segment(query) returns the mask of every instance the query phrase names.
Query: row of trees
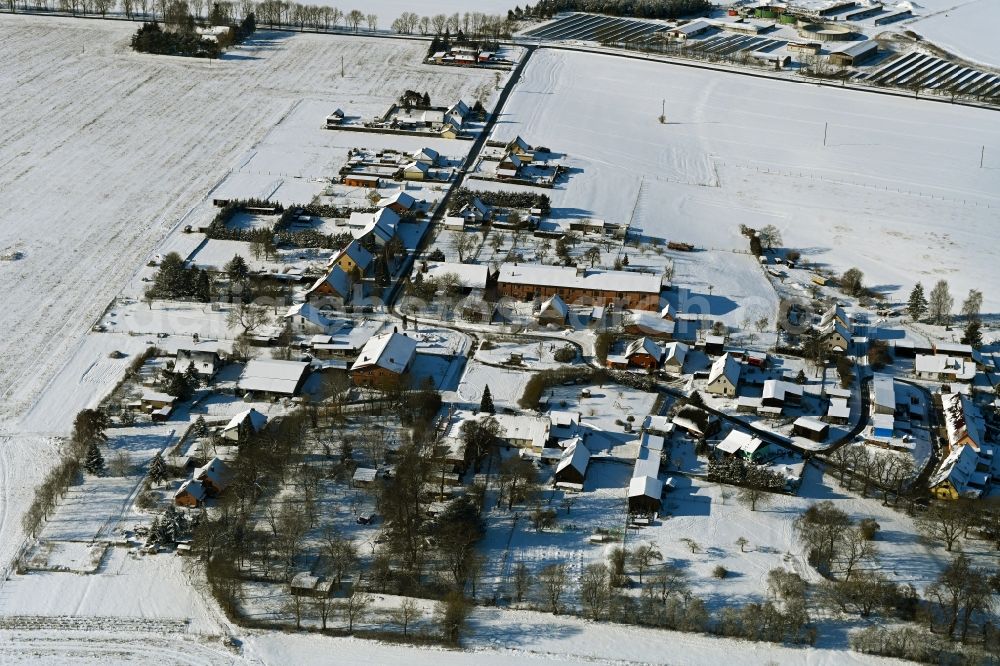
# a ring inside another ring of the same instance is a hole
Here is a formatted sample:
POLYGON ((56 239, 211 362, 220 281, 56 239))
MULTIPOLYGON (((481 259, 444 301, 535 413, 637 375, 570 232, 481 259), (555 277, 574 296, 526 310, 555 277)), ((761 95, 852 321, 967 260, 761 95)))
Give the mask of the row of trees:
MULTIPOLYGON (((948 282, 942 279, 937 282, 930 293, 929 297, 925 296, 923 285, 918 282, 910 293, 907 305, 907 311, 913 321, 920 321, 925 315, 930 323, 946 326, 951 324, 955 299, 951 296, 948 282)), ((981 327, 981 311, 983 295, 979 289, 971 289, 961 307, 960 314, 966 322, 962 342, 977 348, 982 344, 981 327)))
POLYGON ((672 19, 708 11, 713 7, 708 0, 539 0, 535 6, 526 5, 524 9, 517 7, 509 13, 513 19, 530 18, 550 18, 561 12, 582 12, 602 14, 613 16, 625 16, 643 18, 672 19))

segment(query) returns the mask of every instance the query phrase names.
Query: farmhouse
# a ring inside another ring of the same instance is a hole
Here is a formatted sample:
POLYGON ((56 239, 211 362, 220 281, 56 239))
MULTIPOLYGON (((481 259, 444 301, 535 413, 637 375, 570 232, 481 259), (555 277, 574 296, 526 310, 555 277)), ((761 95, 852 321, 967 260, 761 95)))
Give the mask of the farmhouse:
POLYGON ((793 423, 793 434, 818 442, 824 441, 829 436, 829 424, 823 422, 810 417, 803 416, 796 419, 793 423))
POLYGON ((242 374, 237 382, 237 390, 242 394, 248 393, 263 394, 273 396, 293 396, 298 394, 308 374, 309 364, 305 362, 288 361, 268 359, 253 359, 248 362, 242 374))
POLYGON ((221 494, 228 486, 233 478, 234 474, 223 461, 216 457, 210 460, 207 464, 194 470, 193 475, 194 480, 200 482, 206 493, 209 497, 215 497, 221 494))
POLYGON ((542 416, 511 414, 498 414, 494 416, 501 429, 500 439, 504 441, 509 445, 520 448, 532 448, 540 451, 545 446, 549 439, 551 423, 549 418, 542 416))
POLYGON ((415 210, 418 203, 413 196, 402 190, 398 190, 389 197, 385 197, 376 204, 380 208, 387 208, 397 214, 402 216, 415 210))
POLYGON ((246 441, 248 437, 259 432, 264 429, 268 421, 267 417, 259 412, 255 409, 251 408, 240 413, 234 416, 222 430, 220 436, 224 439, 234 441, 241 443, 246 441))
POLYGON ((514 153, 508 153, 500 162, 496 169, 496 176, 501 179, 517 178, 519 170, 524 166, 524 162, 514 153))
POLYGON ((585 299, 598 305, 617 302, 630 309, 641 309, 645 307, 658 307, 660 290, 662 286, 662 276, 658 274, 621 271, 588 271, 583 267, 565 267, 531 264, 505 263, 499 268, 498 289, 501 295, 527 301, 537 298, 548 298, 557 294, 567 303, 577 302, 585 299))
POLYGON ((296 304, 291 306, 284 318, 291 328, 293 332, 305 334, 329 334, 334 328, 339 327, 339 322, 330 318, 323 312, 310 303, 305 302, 296 304))
POLYGON ((962 445, 952 450, 929 481, 929 486, 933 495, 939 499, 954 500, 962 498, 976 499, 980 497, 988 490, 991 480, 991 475, 987 472, 980 469, 980 456, 972 446, 962 445))
POLYGON ((222 365, 220 355, 214 351, 185 349, 178 349, 174 366, 174 373, 185 374, 190 367, 201 379, 211 379, 222 365))
POLYGON ((565 483, 583 485, 591 455, 589 450, 580 439, 575 439, 565 450, 562 457, 556 467, 554 478, 557 483, 565 483))
POLYGON ((569 439, 576 437, 580 426, 581 414, 577 412, 554 410, 549 412, 550 426, 549 435, 552 442, 569 439))
POLYGON ((850 418, 850 407, 847 399, 843 398, 831 398, 829 407, 827 412, 826 419, 828 423, 844 425, 848 423, 850 418))
POLYGON ((414 161, 431 167, 436 165, 440 159, 440 154, 432 148, 425 147, 411 154, 414 161))
POLYGON ((685 343, 679 342, 670 342, 665 347, 665 353, 663 363, 663 369, 678 374, 683 372, 684 364, 689 348, 685 343))
POLYGON ((370 236, 375 242, 378 247, 384 247, 396 234, 400 218, 398 214, 391 210, 384 208, 375 213, 366 213, 352 212, 348 224, 353 227, 360 227, 360 231, 354 235, 356 239, 360 240, 370 236))
POLYGON ((716 446, 716 451, 725 457, 739 456, 750 462, 759 464, 773 458, 781 453, 780 448, 753 435, 734 429, 721 441, 716 446))
POLYGON ((832 321, 825 327, 821 328, 819 333, 820 339, 828 351, 835 352, 846 352, 849 346, 851 335, 848 329, 843 326, 839 321, 832 321))
POLYGON ((416 355, 416 341, 403 334, 394 331, 371 337, 361 351, 360 355, 350 369, 351 378, 357 386, 378 387, 398 382, 409 369, 416 355))
POLYGON ((916 354, 914 365, 914 373, 918 378, 944 382, 971 382, 976 378, 977 370, 975 362, 969 359, 941 354, 934 355, 916 354))
POLYGON ((831 323, 835 322, 849 331, 851 327, 851 321, 845 310, 838 304, 836 304, 825 312, 821 319, 819 327, 823 329, 827 328, 831 323))
POLYGON ((339 298, 346 302, 351 300, 354 284, 354 280, 349 273, 343 270, 339 264, 332 267, 326 276, 319 278, 307 292, 307 298, 334 297, 339 298))
POLYGON ((952 451, 963 446, 969 446, 977 451, 981 450, 985 442, 986 427, 985 422, 978 408, 968 397, 958 393, 947 393, 941 395, 942 409, 942 419, 944 423, 949 447, 952 451))
POLYGON ((363 246, 355 239, 332 257, 329 263, 329 267, 335 265, 340 267, 343 271, 349 275, 356 270, 362 275, 366 274, 374 259, 374 255, 363 246))
POLYGON ((423 162, 414 161, 406 165, 402 168, 402 176, 404 180, 415 181, 422 181, 428 178, 430 171, 429 165, 423 162))
POLYGON ((463 218, 467 224, 481 223, 487 221, 491 218, 492 214, 490 207, 485 204, 477 197, 466 204, 458 211, 457 216, 463 218))
POLYGON ((644 337, 631 341, 622 355, 608 355, 606 362, 608 367, 623 369, 630 367, 636 367, 648 370, 654 370, 659 367, 663 354, 663 349, 651 338, 644 337))
POLYGON ((710 393, 730 397, 735 396, 739 385, 742 366, 731 354, 725 353, 713 363, 705 390, 710 393))
POLYGON ((194 508, 200 505, 208 495, 200 481, 192 479, 185 480, 175 493, 173 497, 175 505, 190 508, 194 508))
POLYGON ((534 148, 529 144, 520 136, 517 136, 506 145, 506 149, 508 153, 515 155, 520 159, 522 163, 529 163, 533 161, 535 152, 534 148))

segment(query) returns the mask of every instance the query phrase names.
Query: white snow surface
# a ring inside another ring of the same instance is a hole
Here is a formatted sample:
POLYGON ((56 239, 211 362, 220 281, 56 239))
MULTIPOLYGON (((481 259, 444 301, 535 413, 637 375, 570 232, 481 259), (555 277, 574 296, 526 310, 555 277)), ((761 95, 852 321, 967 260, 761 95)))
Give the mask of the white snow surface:
MULTIPOLYGON (((647 235, 693 243, 700 248, 746 251, 748 245, 737 229, 741 223, 758 228, 772 223, 781 230, 785 246, 800 249, 804 258, 840 271, 855 265, 864 271, 867 283, 899 299, 916 283, 948 279, 955 294, 997 279, 998 251, 996 217, 1000 204, 1000 129, 995 112, 861 92, 839 90, 599 55, 543 49, 533 55, 494 132, 495 139, 508 140, 516 135, 567 156, 562 160, 571 170, 568 181, 550 192, 556 217, 593 217, 630 224, 647 235), (665 99, 666 125, 657 122, 665 99), (979 168, 980 152, 986 145, 984 168, 979 168)), ((1000 305, 998 293, 983 308, 995 312, 1000 305)))
POLYGON ((992 0, 941 0, 937 2, 921 3, 925 8, 913 11, 918 18, 899 24, 899 29, 912 30, 932 42, 959 56, 993 67, 1000 67, 1000 43, 993 28, 1000 20, 1000 4, 992 0))

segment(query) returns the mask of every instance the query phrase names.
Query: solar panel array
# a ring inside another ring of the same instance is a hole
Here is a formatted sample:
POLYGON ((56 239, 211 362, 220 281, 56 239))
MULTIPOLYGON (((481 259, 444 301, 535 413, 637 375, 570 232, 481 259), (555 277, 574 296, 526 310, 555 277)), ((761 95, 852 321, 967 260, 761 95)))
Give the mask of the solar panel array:
POLYGON ((950 62, 935 56, 917 52, 910 52, 861 79, 866 82, 880 85, 934 90, 981 98, 1000 98, 1000 76, 950 62))
POLYGON ((787 40, 765 38, 753 36, 741 35, 724 34, 695 42, 691 42, 687 45, 687 49, 722 56, 730 56, 744 51, 763 52, 771 51, 787 44, 787 40))
POLYGON ((664 23, 634 19, 575 13, 522 33, 526 36, 544 40, 557 41, 568 40, 591 41, 607 41, 624 42, 639 41, 666 27, 664 23))

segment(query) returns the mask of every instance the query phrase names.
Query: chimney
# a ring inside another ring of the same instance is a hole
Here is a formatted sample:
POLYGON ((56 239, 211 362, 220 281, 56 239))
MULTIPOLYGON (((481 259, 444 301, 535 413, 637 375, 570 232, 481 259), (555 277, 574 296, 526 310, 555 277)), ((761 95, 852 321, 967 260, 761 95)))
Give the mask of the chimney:
POLYGON ((586 275, 586 266, 582 263, 578 263, 576 266, 576 274, 578 277, 582 277, 586 275))

